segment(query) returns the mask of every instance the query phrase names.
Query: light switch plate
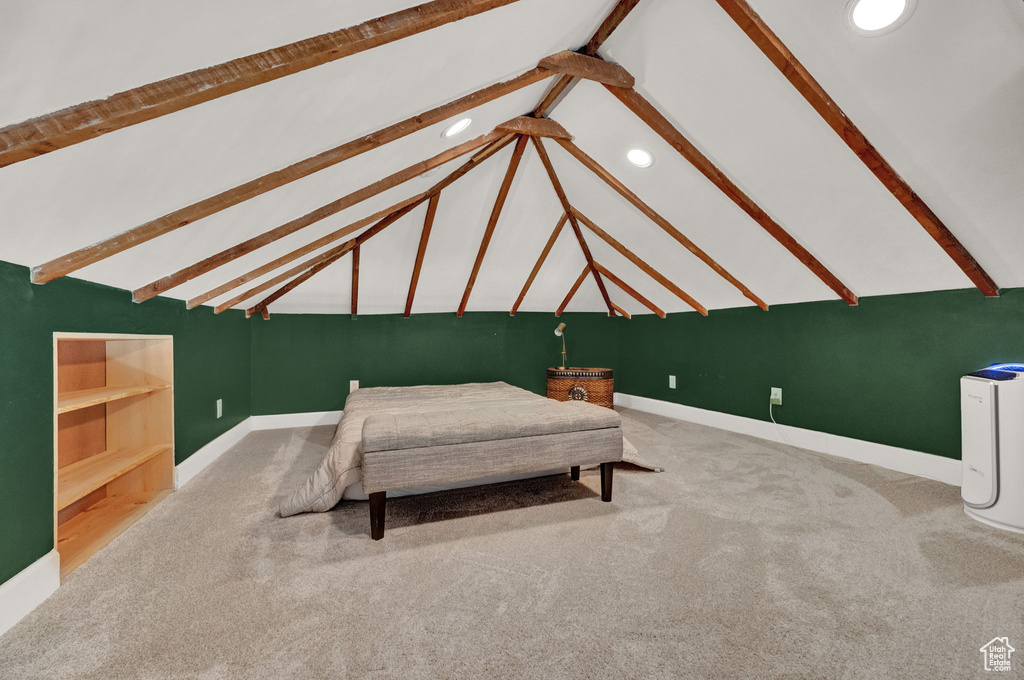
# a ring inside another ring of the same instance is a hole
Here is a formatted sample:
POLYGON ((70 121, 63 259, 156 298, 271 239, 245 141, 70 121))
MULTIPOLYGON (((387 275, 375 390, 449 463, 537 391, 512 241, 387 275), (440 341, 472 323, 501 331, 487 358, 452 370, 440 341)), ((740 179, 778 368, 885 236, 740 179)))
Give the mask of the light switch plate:
POLYGON ((350 386, 349 390, 350 394, 355 391, 359 389, 359 380, 350 380, 350 386))
POLYGON ((669 375, 669 388, 672 389, 676 389, 676 376, 674 375, 669 375))
POLYGON ((216 416, 219 420, 223 414, 223 399, 217 399, 216 404, 216 416))

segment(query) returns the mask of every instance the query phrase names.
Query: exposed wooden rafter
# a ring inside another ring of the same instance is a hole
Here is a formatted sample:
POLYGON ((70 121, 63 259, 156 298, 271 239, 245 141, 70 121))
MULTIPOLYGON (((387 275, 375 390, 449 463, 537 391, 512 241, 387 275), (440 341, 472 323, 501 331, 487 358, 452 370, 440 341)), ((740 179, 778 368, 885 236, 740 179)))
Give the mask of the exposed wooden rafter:
POLYGON ((544 263, 550 251, 560 234, 564 226, 568 219, 568 215, 563 213, 552 231, 550 236, 538 258, 521 291, 510 311, 510 315, 514 316, 517 312, 532 284, 544 263))
POLYGON ((455 21, 513 3, 518 0, 436 0, 371 20, 364 23, 149 84, 113 95, 103 100, 87 102, 0 129, 0 167, 66 147, 119 129, 155 118, 370 49, 455 21))
POLYGON ((600 273, 606 278, 657 315, 662 318, 666 318, 666 313, 637 291, 623 281, 598 262, 595 262, 595 266, 600 273))
POLYGON ((494 129, 506 132, 533 136, 572 140, 572 136, 557 122, 546 118, 518 117, 498 126, 494 129))
POLYGON ((622 66, 602 59, 570 51, 564 51, 545 58, 540 62, 539 66, 564 75, 590 80, 607 85, 629 88, 633 87, 635 83, 634 77, 622 66))
POLYGON ((224 294, 238 286, 261 276, 302 256, 332 243, 372 223, 406 207, 415 207, 441 191, 507 145, 514 139, 513 135, 508 135, 482 150, 427 191, 398 203, 375 214, 358 221, 297 249, 286 255, 251 271, 206 293, 189 301, 188 305, 195 306, 224 294))
POLYGON ((743 295, 765 310, 768 308, 767 304, 684 235, 669 222, 643 201, 609 172, 574 144, 563 140, 555 140, 567 151, 604 181, 688 250, 743 293, 743 295))
POLYGON ((706 308, 649 264, 638 256, 584 215, 578 209, 573 208, 574 214, 579 221, 614 249, 651 277, 702 315, 707 316, 708 312, 706 308))
MULTIPOLYGON (((636 6, 640 0, 620 0, 599 27, 583 49, 582 53, 591 56, 597 56, 598 50, 619 25, 636 6)), ((580 79, 569 75, 562 75, 553 82, 533 111, 534 117, 543 117, 549 114, 564 98, 580 79)))
POLYGON ((457 312, 458 318, 463 316, 492 237, 526 147, 527 141, 531 137, 520 135, 516 144, 507 170, 497 196, 483 236, 478 251, 473 267, 457 312))
POLYGON ((588 275, 593 272, 591 265, 587 263, 578 277, 559 306, 555 313, 556 317, 561 315, 576 293, 588 275))
POLYGON ((782 73, 825 121, 893 195, 910 213, 986 296, 997 297, 1000 289, 972 255, 887 161, 781 40, 749 5, 745 0, 717 0, 718 3, 765 55, 782 73))
POLYGON ((633 89, 606 87, 610 92, 639 118, 674 148, 713 184, 841 298, 850 305, 857 305, 858 297, 791 235, 748 196, 723 172, 703 154, 649 101, 633 89))
POLYGON ((613 307, 616 312, 627 319, 631 319, 631 315, 626 311, 622 308, 613 302, 613 307))
MULTIPOLYGON (((609 312, 610 317, 615 315, 611 302, 604 283, 600 275, 594 266, 593 257, 574 215, 570 204, 542 142, 539 137, 531 137, 533 142, 543 163, 553 187, 557 195, 587 262, 590 267, 609 312)), ((555 140, 561 143, 572 144, 563 140, 555 140)))
POLYGON ((417 115, 276 171, 272 172, 133 228, 88 247, 80 249, 33 268, 31 276, 34 283, 45 283, 107 258, 135 246, 255 197, 393 141, 549 77, 553 73, 537 67, 516 78, 481 89, 466 96, 417 115))
POLYGON ((360 248, 357 244, 352 250, 352 268, 351 272, 352 276, 351 287, 351 314, 354 318, 358 313, 358 288, 360 260, 360 248))
POLYGON ((430 197, 412 274, 404 314, 407 319, 411 313, 420 274, 438 205, 440 194, 439 191, 430 197))

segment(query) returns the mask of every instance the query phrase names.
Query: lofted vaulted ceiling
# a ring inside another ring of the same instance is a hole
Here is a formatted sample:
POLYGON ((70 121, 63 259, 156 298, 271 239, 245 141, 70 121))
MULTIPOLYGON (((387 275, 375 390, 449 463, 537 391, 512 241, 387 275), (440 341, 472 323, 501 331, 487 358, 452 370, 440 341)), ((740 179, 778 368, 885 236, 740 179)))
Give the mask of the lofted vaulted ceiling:
MULTIPOLYGON (((544 57, 583 46, 617 3, 612 0, 519 0, 445 25, 30 159, 0 168, 0 259, 36 266, 536 67, 544 57)), ((620 64, 636 78, 636 90, 831 273, 857 296, 969 287, 973 283, 714 0, 641 0, 599 49, 603 59, 620 64)), ((881 37, 860 37, 845 24, 846 0, 749 1, 751 5, 1000 287, 1024 286, 1024 140, 1024 5, 1017 0, 965 4, 956 0, 921 0, 906 25, 881 37)), ((327 0, 137 3, 97 0, 86 7, 50 0, 5 2, 0 30, 0 127, 409 8, 408 0, 336 3, 327 0)), ((768 305, 838 298, 837 294, 601 85, 581 79, 550 114, 582 149, 768 305), (651 149, 657 161, 648 169, 633 168, 624 157, 633 145, 651 149)), ((548 78, 470 110, 470 129, 448 140, 439 134, 455 116, 77 270, 73 276, 135 290, 533 111, 555 78, 548 78)), ((569 204, 709 310, 754 304, 551 139, 542 141, 569 204)), ((413 312, 458 311, 517 143, 512 142, 439 194, 416 290, 413 312)), ((509 311, 564 210, 534 144, 526 144, 465 309, 509 311)), ((356 221, 422 193, 469 160, 471 152, 162 293, 189 300, 356 221)), ((403 312, 428 206, 426 200, 359 247, 359 313, 403 312)), ((570 224, 565 225, 518 309, 555 312, 587 263, 570 224)), ((350 312, 353 255, 348 254, 270 305, 270 312, 350 312)), ((693 308, 581 223, 581 231, 596 262, 662 311, 675 312, 693 308)), ((205 303, 215 306, 343 243, 340 239, 205 303)), ((587 276, 566 309, 606 311, 594 276, 587 276)), ((631 314, 652 311, 607 279, 611 301, 631 314)), ((280 285, 235 305, 249 308, 280 285)))

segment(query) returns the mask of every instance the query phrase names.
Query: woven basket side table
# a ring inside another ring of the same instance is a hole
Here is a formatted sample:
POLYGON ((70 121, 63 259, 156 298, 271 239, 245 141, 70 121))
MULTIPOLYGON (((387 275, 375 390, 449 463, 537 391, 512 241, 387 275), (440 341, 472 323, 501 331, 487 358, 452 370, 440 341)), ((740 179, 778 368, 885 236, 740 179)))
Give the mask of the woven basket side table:
POLYGON ((612 369, 598 368, 547 368, 547 397, 560 401, 567 401, 574 400, 585 401, 609 408, 613 408, 613 395, 614 389, 612 369))

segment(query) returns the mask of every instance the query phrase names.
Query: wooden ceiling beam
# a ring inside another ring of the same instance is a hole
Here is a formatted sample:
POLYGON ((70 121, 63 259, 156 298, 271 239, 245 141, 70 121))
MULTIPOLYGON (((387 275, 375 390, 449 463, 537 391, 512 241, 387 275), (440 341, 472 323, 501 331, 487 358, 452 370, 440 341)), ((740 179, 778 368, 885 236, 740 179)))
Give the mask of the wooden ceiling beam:
MULTIPOLYGON (((595 32, 582 51, 586 55, 597 56, 600 48, 607 39, 636 6, 640 0, 620 0, 595 32)), ((562 75, 551 84, 534 110, 532 115, 539 117, 547 116, 565 97, 578 82, 579 78, 567 75, 562 75)))
POLYGON ((88 247, 80 249, 33 268, 30 276, 33 283, 44 283, 55 279, 250 199, 376 148, 552 76, 552 72, 536 68, 513 79, 487 87, 443 105, 419 114, 273 172, 267 174, 133 228, 88 247))
POLYGON ((440 195, 440 191, 430 197, 412 274, 404 314, 405 318, 410 318, 421 269, 436 213, 440 195))
POLYGON ((678 242, 740 291, 745 296, 764 310, 768 309, 767 304, 684 235, 669 222, 643 201, 609 172, 574 144, 563 140, 556 140, 559 144, 582 164, 588 168, 678 242))
MULTIPOLYGON (((303 283, 333 264, 346 254, 349 250, 338 253, 319 262, 283 286, 254 306, 246 310, 246 316, 248 317, 265 309, 272 303, 290 292, 303 283)), ((386 217, 375 225, 352 240, 352 245, 350 249, 357 248, 378 233, 398 220, 412 210, 414 206, 409 206, 386 217)))
POLYGON ((855 305, 859 302, 857 296, 791 235, 748 196, 723 172, 691 143, 653 104, 633 89, 606 87, 612 94, 650 128, 660 136, 703 175, 824 283, 849 305, 855 305))
MULTIPOLYGON (((563 188, 559 180, 540 137, 531 137, 546 170, 552 185, 557 195, 587 262, 590 267, 609 312, 610 317, 615 315, 605 284, 595 267, 591 252, 584 238, 563 188)), ((563 144, 572 144, 564 140, 555 140, 563 144)))
POLYGON ((550 236, 538 258, 521 291, 510 311, 510 316, 514 316, 517 312, 531 286, 568 219, 568 215, 563 213, 554 228, 550 236))
POLYGON ((593 272, 591 265, 587 263, 580 274, 555 312, 556 317, 560 317, 588 275, 593 272))
POLYGON ((613 302, 613 307, 617 313, 624 317, 628 320, 631 319, 631 315, 622 308, 613 302))
POLYGON ((509 144, 513 139, 513 135, 508 135, 481 150, 462 165, 427 191, 405 200, 329 234, 209 291, 188 301, 187 305, 190 309, 222 295, 302 256, 319 249, 393 213, 407 207, 414 208, 458 179, 509 144))
POLYGON ((887 161, 781 40, 765 23, 745 0, 716 0, 723 9, 808 102, 813 108, 892 194, 910 213, 978 288, 988 297, 999 296, 999 288, 968 250, 887 161))
POLYGON ((0 168, 108 133, 336 60, 484 12, 513 3, 518 0, 435 0, 350 27, 180 75, 115 94, 105 99, 87 102, 0 129, 0 168))
POLYGON ((581 78, 612 86, 631 88, 635 85, 634 77, 624 68, 618 64, 594 57, 570 51, 564 51, 546 57, 539 63, 539 67, 577 78, 581 78))
POLYGON ((473 267, 457 312, 457 317, 462 317, 467 307, 470 297, 492 237, 527 144, 528 136, 520 135, 513 151, 509 165, 501 185, 484 232, 473 267))
POLYGON ((360 259, 360 246, 355 246, 352 250, 352 262, 351 303, 351 316, 355 317, 358 313, 358 288, 360 259))
POLYGON ((704 316, 708 315, 707 309, 652 266, 638 256, 584 215, 578 209, 573 208, 574 214, 579 221, 614 249, 680 299, 704 316))
POLYGON ((523 116, 513 119, 494 128, 503 132, 558 139, 572 140, 572 136, 558 122, 545 118, 536 118, 523 116))
POLYGON ((666 313, 637 291, 620 279, 606 268, 596 261, 595 266, 602 275, 643 305, 662 318, 666 318, 666 313))
POLYGON ((416 178, 428 171, 495 141, 503 135, 499 132, 491 132, 440 153, 429 159, 414 164, 373 183, 359 189, 284 224, 226 249, 133 291, 133 301, 143 302, 213 270, 249 253, 272 243, 403 183, 416 178))

